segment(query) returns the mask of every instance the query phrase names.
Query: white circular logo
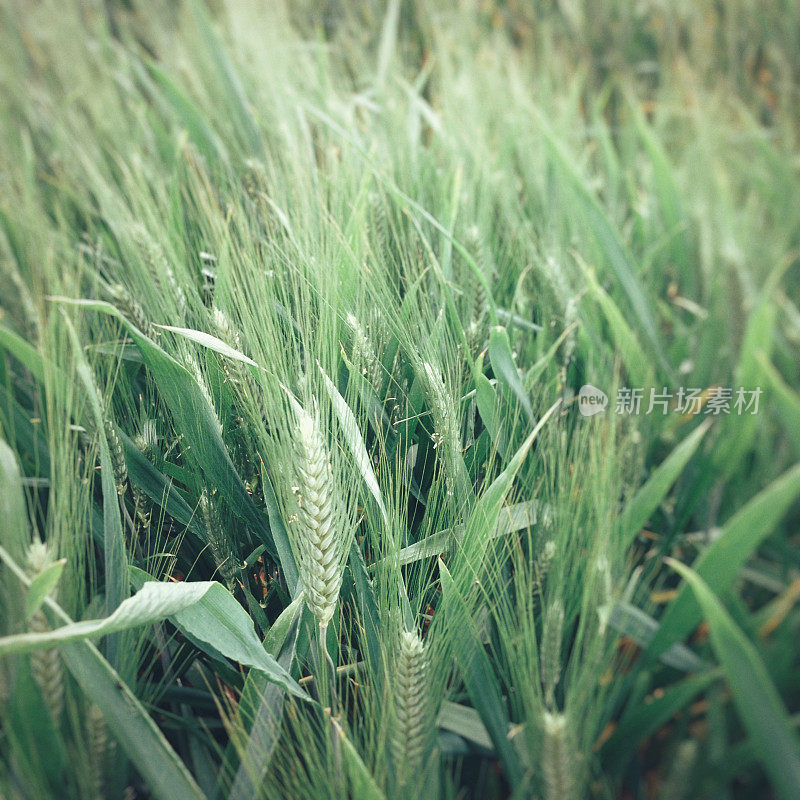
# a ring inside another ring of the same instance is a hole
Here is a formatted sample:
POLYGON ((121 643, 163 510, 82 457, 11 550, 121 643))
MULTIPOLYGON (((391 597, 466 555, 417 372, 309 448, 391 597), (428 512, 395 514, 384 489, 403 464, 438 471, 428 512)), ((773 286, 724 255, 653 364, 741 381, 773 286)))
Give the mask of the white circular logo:
POLYGON ((578 395, 578 409, 582 415, 588 417, 603 412, 608 403, 608 397, 603 391, 590 384, 585 384, 580 389, 578 395))

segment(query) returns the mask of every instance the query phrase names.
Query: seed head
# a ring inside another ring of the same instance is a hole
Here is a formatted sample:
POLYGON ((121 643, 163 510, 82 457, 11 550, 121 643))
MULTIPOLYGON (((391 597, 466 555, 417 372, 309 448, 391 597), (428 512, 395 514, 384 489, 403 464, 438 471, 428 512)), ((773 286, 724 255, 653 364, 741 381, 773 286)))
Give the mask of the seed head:
MULTIPOLYGON (((64 689, 62 667, 58 649, 33 651, 30 656, 31 672, 36 683, 55 723, 58 724, 64 707, 64 689)), ((46 544, 37 539, 29 547, 26 560, 30 577, 35 577, 53 561, 46 544)), ((50 630, 50 626, 41 607, 32 616, 29 625, 29 631, 36 633, 42 633, 50 630)))
POLYGON ((564 605, 558 598, 551 602, 545 613, 540 654, 541 677, 547 706, 552 707, 555 689, 560 680, 561 672, 561 658, 562 630, 564 623, 564 605))
POLYGON ((423 641, 416 632, 401 631, 397 645, 394 662, 393 687, 393 716, 390 743, 395 770, 401 786, 418 776, 425 758, 433 721, 432 708, 428 691, 429 681, 429 664, 423 641))
POLYGON ((544 736, 542 754, 542 772, 544 779, 546 800, 572 800, 576 797, 574 776, 575 760, 570 743, 568 721, 565 714, 544 712, 543 720, 544 736))
POLYGON ((342 557, 345 543, 349 538, 345 529, 345 517, 341 510, 338 493, 335 487, 327 445, 323 438, 318 417, 312 416, 297 406, 295 410, 296 418, 294 443, 296 516, 291 525, 291 534, 307 602, 315 616, 320 627, 325 628, 334 614, 343 575, 342 557))

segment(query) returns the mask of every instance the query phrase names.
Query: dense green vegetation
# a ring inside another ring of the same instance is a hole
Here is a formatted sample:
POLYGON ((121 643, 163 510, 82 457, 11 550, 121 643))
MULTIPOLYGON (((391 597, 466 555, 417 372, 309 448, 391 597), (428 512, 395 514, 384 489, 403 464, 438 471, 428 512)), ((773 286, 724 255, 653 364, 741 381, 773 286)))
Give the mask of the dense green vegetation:
POLYGON ((800 796, 800 647, 800 358, 799 8, 793 2, 462 2, 355 0, 325 2, 0 0, 0 796, 7 798, 599 798, 795 798, 800 796), (589 383, 609 398, 603 413, 581 414, 580 389, 589 383), (641 408, 620 407, 640 389, 641 408))

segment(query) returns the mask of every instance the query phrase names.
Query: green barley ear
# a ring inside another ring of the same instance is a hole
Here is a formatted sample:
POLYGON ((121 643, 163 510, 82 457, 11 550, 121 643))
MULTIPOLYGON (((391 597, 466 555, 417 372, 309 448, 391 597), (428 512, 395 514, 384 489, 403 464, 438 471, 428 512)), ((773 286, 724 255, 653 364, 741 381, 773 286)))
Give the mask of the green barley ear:
MULTIPOLYGON (((108 444, 115 486, 119 495, 124 495, 127 489, 128 479, 127 465, 123 447, 115 424, 108 411, 103 410, 103 432, 108 444)), ((98 436, 98 430, 93 416, 89 416, 86 421, 85 434, 83 440, 87 447, 98 436)))
POLYGON ((134 326, 151 339, 158 337, 158 331, 152 324, 145 313, 142 307, 133 297, 130 293, 123 285, 118 283, 107 288, 114 304, 117 308, 134 326))
POLYGON ((372 240, 377 253, 388 248, 391 239, 389 225, 389 220, 384 200, 378 192, 371 192, 369 196, 372 240))
POLYGON ((534 566, 536 582, 541 591, 556 554, 557 548, 556 542, 552 539, 548 539, 543 545, 534 566))
POLYGON ((231 547, 222 525, 217 509, 212 498, 204 488, 200 496, 199 503, 200 517, 206 532, 208 544, 219 574, 230 591, 234 589, 236 582, 237 561, 236 555, 231 547))
MULTIPOLYGON (((477 349, 482 346, 486 339, 487 333, 487 321, 490 303, 486 288, 480 280, 473 278, 474 292, 469 313, 469 323, 466 331, 470 344, 477 349)), ((487 281, 491 283, 495 276, 496 268, 486 243, 477 226, 472 226, 467 230, 466 237, 467 246, 473 254, 487 281)))
POLYGON ((310 415, 297 404, 293 403, 296 418, 293 441, 294 462, 296 485, 292 487, 297 503, 297 511, 290 521, 289 527, 307 603, 321 628, 326 628, 334 613, 342 580, 344 545, 349 539, 343 527, 346 523, 337 495, 328 448, 323 437, 318 414, 310 415))
POLYGON ((394 657, 394 671, 391 677, 393 714, 390 741, 391 752, 399 787, 415 782, 423 767, 433 721, 432 708, 428 692, 430 681, 429 663, 423 640, 416 632, 401 630, 394 657))
MULTIPOLYGON (((33 651, 30 655, 30 664, 33 677, 41 693, 43 699, 55 723, 58 724, 64 707, 64 687, 61 660, 57 649, 33 651)), ((53 560, 46 544, 37 539, 29 547, 27 555, 27 568, 29 576, 35 579, 53 560)), ((30 632, 43 633, 51 630, 44 612, 40 607, 32 616, 29 625, 30 632)), ((56 592, 51 592, 53 598, 56 592)))
POLYGON ((133 237, 141 250, 144 258, 150 269, 152 277, 160 286, 163 291, 168 292, 175 301, 181 318, 185 318, 187 309, 187 299, 182 287, 177 280, 166 254, 161 246, 150 234, 145 227, 136 223, 132 228, 133 237))
POLYGON ((100 800, 104 797, 104 767, 110 744, 107 725, 101 711, 96 705, 92 703, 87 716, 87 733, 91 770, 93 797, 100 800))
POLYGON ((609 562, 607 557, 600 555, 595 563, 595 570, 597 571, 599 579, 599 596, 597 609, 599 624, 599 632, 601 636, 605 635, 610 617, 610 612, 613 606, 613 587, 609 562))
POLYGON ((567 716, 562 713, 545 713, 543 719, 544 734, 542 752, 542 773, 544 778, 545 800, 574 800, 576 796, 574 775, 575 765, 575 755, 570 743, 570 735, 567 716))
POLYGON ((126 491, 128 480, 127 464, 125 459, 124 450, 115 424, 108 415, 105 415, 103 421, 104 430, 109 448, 113 471, 114 480, 118 495, 123 496, 126 491))
MULTIPOLYGON (((133 439, 135 445, 148 460, 152 461, 156 451, 158 437, 155 420, 147 419, 143 422, 141 430, 133 439)), ((135 483, 131 483, 133 497, 136 516, 145 532, 149 530, 152 522, 153 504, 148 495, 135 483)))
MULTIPOLYGON (((569 366, 577 346, 577 329, 575 326, 567 336, 564 342, 562 353, 562 373, 565 374, 566 370, 569 366)), ((566 303, 564 315, 564 330, 568 329, 576 323, 580 318, 580 306, 579 299, 574 296, 570 296, 566 303)))
POLYGON ((382 382, 382 367, 374 345, 367 332, 356 317, 352 314, 347 314, 347 321, 352 331, 352 351, 351 356, 353 363, 360 371, 372 388, 378 391, 382 382))
MULTIPOLYGON (((452 398, 439 371, 429 363, 424 363, 424 369, 429 382, 430 398, 434 424, 436 429, 434 436, 434 445, 436 449, 442 448, 445 454, 445 460, 457 465, 462 461, 462 447, 460 423, 460 418, 452 398)), ((454 484, 452 475, 448 470, 446 477, 450 494, 457 494, 458 486, 454 484)))
POLYGON ((241 335, 232 322, 222 309, 215 305, 211 310, 212 319, 221 339, 232 347, 237 350, 241 349, 241 335))
POLYGON ((205 399, 214 417, 215 424, 220 435, 223 433, 223 425, 218 415, 211 390, 207 381, 196 358, 191 355, 186 355, 183 360, 185 368, 191 373, 194 378, 199 390, 205 399))
POLYGON ((540 653, 540 661, 541 677, 545 698, 545 702, 548 707, 552 707, 554 700, 554 693, 561 676, 561 658, 562 630, 564 623, 564 604, 558 599, 554 599, 545 612, 540 653))

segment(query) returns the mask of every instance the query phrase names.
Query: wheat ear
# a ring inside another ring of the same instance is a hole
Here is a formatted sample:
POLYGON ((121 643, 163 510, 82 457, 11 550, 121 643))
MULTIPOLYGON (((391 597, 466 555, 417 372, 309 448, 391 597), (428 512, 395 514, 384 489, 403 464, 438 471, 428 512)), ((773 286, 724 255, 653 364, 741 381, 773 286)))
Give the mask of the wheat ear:
POLYGON ((113 285, 108 288, 109 293, 118 310, 137 328, 143 333, 150 338, 156 338, 158 334, 158 330, 152 324, 141 306, 134 298, 124 285, 118 283, 113 285))
POLYGON ((101 711, 96 705, 92 704, 89 709, 87 723, 88 742, 90 751, 90 757, 93 795, 97 800, 101 800, 104 796, 104 765, 109 749, 109 743, 108 728, 101 711))
POLYGON ((416 632, 402 631, 397 646, 392 677, 394 714, 390 739, 391 751, 398 780, 401 786, 415 779, 422 768, 432 721, 431 706, 428 693, 429 675, 429 664, 423 641, 416 632))
MULTIPOLYGON (((64 707, 64 689, 62 667, 59 653, 57 649, 33 651, 30 655, 31 672, 45 703, 57 725, 64 707)), ((36 577, 53 561, 45 543, 37 540, 30 545, 27 556, 28 573, 32 577, 36 577)), ((39 608, 32 616, 29 623, 29 630, 34 633, 41 633, 49 631, 50 627, 43 610, 39 608)))
POLYGON ((225 533, 216 507, 212 498, 205 488, 201 493, 199 501, 200 516, 205 529, 209 547, 219 573, 228 588, 232 590, 236 583, 237 559, 225 533))
POLYGON ((568 722, 566 715, 562 713, 553 714, 545 712, 543 717, 544 729, 544 735, 542 756, 543 760, 542 769, 544 779, 546 800, 575 800, 575 784, 574 777, 575 761, 573 752, 570 744, 568 722))
POLYGON ((374 346, 367 333, 357 318, 352 314, 347 314, 347 320, 352 330, 352 355, 353 363, 359 368, 371 387, 379 392, 382 380, 382 366, 374 346))
POLYGON ((294 443, 296 485, 293 489, 297 500, 297 512, 291 523, 298 564, 307 604, 314 614, 320 628, 325 629, 333 616, 343 575, 341 552, 343 514, 339 511, 328 450, 320 429, 319 418, 295 406, 296 419, 294 443))
POLYGON ((554 699, 554 693, 561 676, 561 658, 562 630, 564 623, 564 604, 558 599, 554 599, 545 612, 540 654, 540 668, 546 706, 552 707, 554 699))
POLYGON ((119 495, 123 496, 126 491, 128 480, 127 464, 125 458, 123 446, 115 424, 107 414, 103 418, 104 430, 109 448, 113 471, 115 486, 119 495))

